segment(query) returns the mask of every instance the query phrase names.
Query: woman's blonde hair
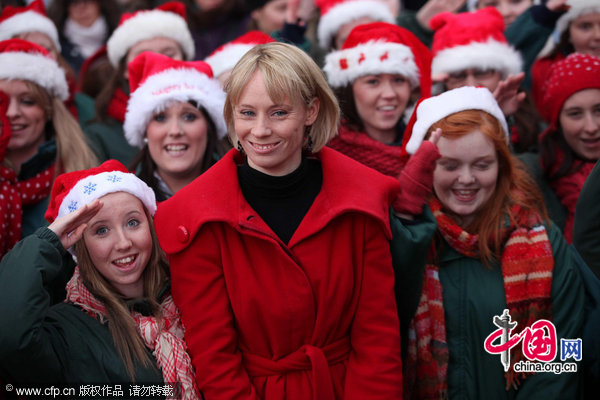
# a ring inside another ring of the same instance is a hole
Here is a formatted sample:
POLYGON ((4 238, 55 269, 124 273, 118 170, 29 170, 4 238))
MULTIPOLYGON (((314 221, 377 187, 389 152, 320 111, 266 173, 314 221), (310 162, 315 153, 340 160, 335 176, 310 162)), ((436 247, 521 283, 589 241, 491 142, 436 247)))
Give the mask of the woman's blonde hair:
POLYGON ((464 229, 470 233, 479 235, 479 251, 482 259, 487 266, 492 259, 499 260, 503 245, 501 232, 505 225, 507 216, 514 223, 518 224, 513 208, 515 205, 526 211, 536 211, 544 220, 548 219, 542 196, 536 184, 527 172, 524 165, 511 152, 507 144, 505 131, 497 118, 486 112, 479 110, 465 110, 450 115, 432 125, 428 130, 427 137, 439 127, 442 131, 442 136, 451 139, 462 137, 475 131, 479 131, 493 142, 498 160, 498 174, 495 191, 485 205, 478 211, 475 220, 464 229))
POLYGON ((280 103, 287 99, 289 101, 299 101, 307 108, 315 98, 319 99, 320 105, 317 117, 308 132, 312 140, 312 150, 316 153, 337 133, 339 120, 339 108, 337 100, 329 86, 321 70, 309 56, 301 50, 294 46, 282 43, 275 42, 256 46, 247 52, 234 67, 225 88, 227 95, 224 108, 224 115, 229 131, 230 138, 234 146, 238 139, 234 127, 234 108, 238 103, 244 89, 256 71, 260 71, 269 97, 276 103, 280 103))
POLYGON ((67 172, 92 168, 99 165, 97 158, 86 142, 84 134, 77 122, 66 108, 64 104, 58 97, 52 96, 43 88, 35 83, 30 81, 24 81, 26 84, 35 102, 43 109, 48 122, 46 127, 50 128, 50 133, 46 128, 46 141, 55 136, 57 147, 57 163, 56 167, 57 174, 67 172))
MULTIPOLYGON (((105 305, 107 315, 108 327, 118 352, 133 382, 135 380, 134 365, 135 361, 146 367, 155 366, 148 354, 148 350, 137 330, 136 326, 129 309, 126 300, 112 284, 105 279, 94 265, 92 261, 83 238, 75 244, 75 251, 82 280, 89 291, 105 305)), ((169 266, 166 257, 159 244, 151 215, 143 208, 149 225, 152 242, 152 250, 150 258, 142 276, 144 287, 143 299, 149 304, 153 315, 160 321, 160 306, 157 300, 169 278, 169 266)))

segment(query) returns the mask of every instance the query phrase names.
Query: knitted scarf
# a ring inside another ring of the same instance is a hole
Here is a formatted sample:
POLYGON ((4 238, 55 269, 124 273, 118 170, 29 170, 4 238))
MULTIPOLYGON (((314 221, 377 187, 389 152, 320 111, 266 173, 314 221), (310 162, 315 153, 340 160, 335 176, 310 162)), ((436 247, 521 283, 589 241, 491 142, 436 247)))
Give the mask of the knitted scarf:
MULTIPOLYGON (((567 216, 563 230, 563 234, 568 243, 572 243, 573 237, 574 216, 577 202, 582 188, 586 180, 595 164, 595 161, 585 161, 577 158, 573 163, 572 169, 576 172, 551 180, 550 184, 560 201, 567 211, 567 216)), ((556 161, 552 169, 551 174, 556 172, 564 160, 564 152, 557 148, 556 161)))
MULTIPOLYGON (((538 213, 526 212, 515 205, 512 210, 517 223, 506 227, 502 232, 504 245, 501 260, 501 265, 506 301, 512 320, 519 323, 513 333, 518 334, 524 329, 539 319, 551 320, 551 300, 550 296, 554 263, 552 249, 544 226, 538 213)), ((428 263, 425 269, 422 293, 418 309, 409 327, 409 347, 407 360, 405 398, 426 399, 435 399, 448 398, 447 375, 449 352, 447 345, 442 290, 439 278, 439 267, 435 263, 435 246, 432 246, 428 263)), ((453 219, 445 214, 439 201, 433 197, 429 203, 438 225, 439 233, 450 246, 465 257, 478 258, 478 237, 465 231, 455 223, 453 219)), ((517 386, 527 374, 514 372, 514 364, 525 359, 520 345, 511 348, 511 366, 506 374, 506 389, 517 386)))
POLYGON ((54 178, 54 163, 47 169, 40 172, 33 177, 24 181, 18 181, 16 173, 11 169, 5 166, 0 165, 0 228, 0 258, 14 246, 21 238, 22 206, 34 204, 49 196, 52 186, 52 182, 54 178))
POLYGON ((372 168, 388 176, 397 177, 406 163, 407 157, 402 152, 402 146, 393 146, 382 143, 372 138, 365 133, 351 130, 344 124, 339 126, 338 135, 331 140, 328 145, 332 148, 358 161, 362 164, 372 168))
MULTIPOLYGON (((144 316, 137 312, 132 311, 131 315, 144 342, 153 353, 162 372, 165 383, 181 383, 182 397, 176 397, 185 400, 201 399, 196 386, 194 371, 187 350, 186 344, 183 339, 184 329, 180 319, 180 314, 170 295, 161 304, 162 320, 160 326, 154 316, 144 316)), ((73 275, 67 285, 67 300, 81 307, 90 314, 105 323, 106 310, 102 302, 96 299, 83 283, 77 266, 73 275)))
POLYGON ((116 88, 114 92, 113 96, 107 108, 107 114, 122 124, 124 123, 125 116, 127 108, 129 97, 121 88, 116 88))

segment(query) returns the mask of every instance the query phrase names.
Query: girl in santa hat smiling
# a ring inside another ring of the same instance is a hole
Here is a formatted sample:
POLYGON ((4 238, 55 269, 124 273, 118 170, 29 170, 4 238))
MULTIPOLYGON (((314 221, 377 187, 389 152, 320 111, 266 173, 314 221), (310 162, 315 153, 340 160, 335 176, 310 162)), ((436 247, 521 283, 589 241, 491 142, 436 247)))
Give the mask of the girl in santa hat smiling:
POLYGON ((416 243, 404 252, 409 254, 424 245, 430 248, 427 257, 418 264, 407 258, 397 257, 396 267, 420 292, 412 299, 405 293, 400 294, 399 303, 416 303, 408 330, 408 355, 405 361, 405 398, 425 399, 444 398, 496 399, 519 398, 576 398, 581 380, 577 372, 557 374, 544 372, 532 374, 519 371, 515 364, 532 360, 559 362, 558 351, 562 339, 581 338, 584 319, 584 290, 579 271, 578 260, 558 229, 547 217, 542 198, 533 181, 509 150, 507 123, 491 92, 485 88, 461 87, 423 101, 417 106, 411 138, 405 149, 412 155, 403 174, 419 156, 417 149, 428 148, 439 151, 438 158, 423 164, 429 174, 412 175, 423 185, 433 189, 433 195, 426 199, 424 213, 403 215, 402 224, 391 245, 400 248, 409 240, 416 243), (526 353, 532 343, 525 338, 509 350, 509 358, 502 360, 500 354, 491 352, 490 345, 499 346, 499 340, 487 342, 498 328, 493 321, 503 315, 516 324, 510 336, 523 335, 525 329, 542 319, 555 324, 545 332, 543 354, 526 353))
POLYGON ((540 136, 539 154, 528 153, 522 156, 542 190, 551 218, 562 229, 568 242, 572 241, 573 226, 575 209, 579 195, 584 183, 600 156, 600 58, 585 54, 573 53, 566 58, 555 63, 547 83, 544 98, 544 108, 546 117, 550 122, 548 127, 540 136))
POLYGON ((7 146, 5 164, 9 166, 14 176, 10 179, 17 183, 16 190, 22 206, 15 209, 14 213, 19 228, 14 232, 19 239, 34 232, 39 227, 45 225, 43 214, 47 206, 53 180, 58 174, 97 165, 96 157, 86 143, 84 136, 78 124, 67 110, 63 102, 68 96, 69 92, 64 72, 45 49, 33 43, 19 39, 12 39, 0 42, 0 89, 9 95, 9 102, 6 113, 11 129, 11 137, 7 146))
POLYGON ((194 43, 186 21, 185 5, 176 1, 170 1, 152 9, 123 14, 119 24, 107 41, 107 56, 114 70, 106 85, 96 98, 96 120, 83 127, 101 161, 114 158, 128 166, 137 152, 136 148, 129 145, 124 135, 123 127, 130 91, 128 76, 128 64, 138 55, 145 51, 149 51, 162 54, 177 60, 190 60, 194 58, 194 43))
POLYGON ((179 61, 163 55, 144 51, 129 64, 129 78, 132 94, 129 100, 124 125, 125 136, 131 146, 140 150, 130 167, 155 191, 158 201, 162 201, 170 197, 205 171, 216 162, 229 146, 223 140, 227 131, 222 111, 225 99, 225 95, 217 80, 213 79, 210 66, 202 61, 179 61))
POLYGON ((342 113, 342 122, 337 136, 330 141, 329 146, 384 174, 395 177, 399 174, 407 159, 407 154, 402 152, 401 146, 405 127, 412 107, 418 98, 431 96, 431 57, 429 51, 412 33, 398 26, 382 22, 375 22, 370 24, 360 25, 353 29, 341 49, 327 55, 324 70, 330 84, 334 89, 339 100, 342 113))
POLYGON ((0 265, 1 285, 0 318, 3 322, 0 332, 0 367, 9 373, 12 380, 19 383, 34 382, 38 384, 103 384, 120 387, 125 396, 132 396, 133 382, 143 385, 159 385, 174 384, 172 396, 179 399, 199 399, 190 359, 187 355, 179 313, 170 296, 168 263, 158 244, 152 218, 156 210, 155 195, 149 187, 117 161, 109 160, 98 167, 64 174, 58 177, 53 187, 51 204, 45 214, 50 226, 38 230, 22 241, 5 256, 0 265), (58 286, 65 278, 69 280, 66 286, 66 301, 53 304, 49 288, 58 286), (76 265, 69 251, 77 257, 76 265))

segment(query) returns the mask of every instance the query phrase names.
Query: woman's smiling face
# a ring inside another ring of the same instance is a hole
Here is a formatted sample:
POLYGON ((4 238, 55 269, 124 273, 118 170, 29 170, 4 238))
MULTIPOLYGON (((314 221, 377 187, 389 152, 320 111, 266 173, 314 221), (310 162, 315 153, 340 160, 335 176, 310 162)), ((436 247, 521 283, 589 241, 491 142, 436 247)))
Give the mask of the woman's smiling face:
POLYGON ((457 138, 449 139, 442 136, 437 144, 441 157, 437 162, 434 172, 434 190, 437 197, 449 213, 456 219, 460 226, 465 227, 472 222, 477 212, 482 209, 495 192, 498 176, 499 164, 495 148, 492 140, 476 129, 475 131, 457 138))
POLYGON ((256 71, 243 90, 238 103, 234 107, 233 117, 235 132, 248 158, 248 162, 251 167, 266 174, 274 176, 282 176, 292 172, 301 164, 302 148, 304 144, 306 127, 312 125, 316 119, 319 109, 319 102, 316 97, 308 106, 286 98, 280 103, 274 103, 267 91, 260 71, 256 71))

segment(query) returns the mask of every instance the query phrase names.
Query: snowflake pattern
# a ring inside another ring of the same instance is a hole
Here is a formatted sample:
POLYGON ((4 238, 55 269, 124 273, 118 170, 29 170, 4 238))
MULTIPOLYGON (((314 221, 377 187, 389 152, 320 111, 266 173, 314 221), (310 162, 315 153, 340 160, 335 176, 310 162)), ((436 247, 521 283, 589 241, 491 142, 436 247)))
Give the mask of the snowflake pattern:
POLYGON ((86 194, 88 195, 95 191, 96 189, 97 184, 90 182, 88 184, 84 186, 84 194, 86 194))
POLYGON ((122 178, 118 176, 115 174, 111 175, 110 174, 107 178, 107 181, 114 183, 122 181, 122 178))
POLYGON ((72 200, 68 207, 69 212, 73 212, 77 210, 78 206, 78 202, 73 200, 72 200))

